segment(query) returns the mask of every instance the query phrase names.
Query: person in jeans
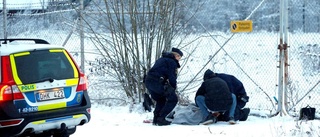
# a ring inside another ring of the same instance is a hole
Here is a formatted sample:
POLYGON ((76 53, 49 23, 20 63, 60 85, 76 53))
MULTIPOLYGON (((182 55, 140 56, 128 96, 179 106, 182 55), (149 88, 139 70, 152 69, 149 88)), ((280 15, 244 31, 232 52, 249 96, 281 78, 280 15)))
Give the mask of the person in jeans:
POLYGON ((152 67, 148 72, 145 79, 145 85, 148 90, 150 94, 152 99, 156 102, 155 108, 153 112, 154 113, 153 122, 154 125, 162 126, 171 124, 171 122, 165 119, 170 112, 174 109, 178 101, 177 94, 176 96, 175 90, 177 87, 177 69, 181 67, 180 66, 179 61, 183 55, 183 54, 180 50, 176 48, 172 48, 172 52, 166 52, 162 53, 162 57, 158 59, 152 67))
POLYGON ((216 76, 214 72, 209 69, 205 72, 203 80, 205 80, 204 81, 199 88, 196 93, 195 100, 196 104, 200 109, 203 116, 203 120, 198 124, 205 125, 211 124, 217 122, 217 118, 221 112, 229 111, 229 123, 231 124, 235 124, 236 122, 234 119, 234 113, 236 106, 236 96, 232 93, 230 91, 226 82, 222 79, 216 76))
MULTIPOLYGON (((247 94, 243 84, 239 79, 232 75, 223 73, 215 73, 216 76, 224 80, 227 84, 231 93, 233 93, 236 97, 237 104, 236 107, 235 112, 232 112, 236 121, 243 121, 247 120, 248 115, 250 112, 250 108, 244 108, 247 102, 249 102, 249 96, 247 96, 247 94)), ((226 111, 226 112, 219 116, 218 120, 224 121, 228 121, 229 119, 229 111, 226 111)))

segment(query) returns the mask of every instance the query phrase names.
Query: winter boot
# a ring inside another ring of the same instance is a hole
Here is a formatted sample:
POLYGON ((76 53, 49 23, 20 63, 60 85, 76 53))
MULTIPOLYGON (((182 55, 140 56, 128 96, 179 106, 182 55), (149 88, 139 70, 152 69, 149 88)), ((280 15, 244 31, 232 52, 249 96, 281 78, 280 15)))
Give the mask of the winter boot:
POLYGON ((154 115, 152 123, 153 125, 157 125, 157 122, 158 114, 153 113, 155 114, 154 115))
POLYGON ((242 121, 246 121, 250 112, 250 108, 243 108, 240 112, 240 119, 238 120, 242 121))
POLYGON ((165 117, 158 117, 156 121, 156 125, 160 126, 164 126, 172 124, 171 123, 171 122, 166 120, 165 117))

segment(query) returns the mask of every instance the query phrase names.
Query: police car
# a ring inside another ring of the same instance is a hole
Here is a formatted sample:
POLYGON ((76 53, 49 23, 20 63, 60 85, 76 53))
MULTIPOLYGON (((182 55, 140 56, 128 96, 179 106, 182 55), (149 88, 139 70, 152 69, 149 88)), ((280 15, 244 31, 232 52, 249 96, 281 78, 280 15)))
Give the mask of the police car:
POLYGON ((87 92, 87 80, 85 74, 81 72, 76 63, 70 55, 67 50, 60 46, 50 44, 46 41, 41 39, 0 39, 0 68, 1 72, 0 77, 0 137, 25 136, 51 136, 55 137, 68 136, 75 132, 77 126, 87 124, 90 120, 90 110, 91 106, 90 99, 87 92))

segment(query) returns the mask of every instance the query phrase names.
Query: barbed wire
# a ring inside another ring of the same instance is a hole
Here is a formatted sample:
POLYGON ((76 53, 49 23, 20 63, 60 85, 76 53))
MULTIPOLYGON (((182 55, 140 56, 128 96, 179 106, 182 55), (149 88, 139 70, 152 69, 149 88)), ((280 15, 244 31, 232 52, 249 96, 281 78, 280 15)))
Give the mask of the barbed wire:
MULTIPOLYGON (((75 5, 76 3, 74 2, 70 3, 72 2, 65 1, 61 1, 59 2, 63 2, 65 3, 51 2, 43 2, 31 3, 33 2, 29 3, 16 3, 12 4, 10 3, 6 3, 6 5, 46 5, 44 4, 52 6, 64 5, 68 6, 69 5, 75 5)), ((0 2, 0 5, 3 5, 3 2, 0 2)))
POLYGON ((28 14, 22 13, 16 13, 13 15, 18 16, 38 16, 51 14, 62 13, 74 11, 77 11, 74 9, 70 9, 66 10, 59 10, 46 12, 40 13, 32 13, 28 14))
MULTIPOLYGON (((40 2, 34 3, 36 2, 26 3, 6 3, 6 9, 9 10, 27 11, 30 10, 39 10, 39 11, 43 10, 43 12, 27 13, 20 13, 18 12, 13 14, 8 13, 11 15, 18 16, 38 16, 52 14, 62 13, 75 11, 76 10, 75 5, 77 5, 77 3, 73 2, 72 3, 68 1, 60 1, 56 2, 40 2), (55 7, 62 7, 60 6, 66 7, 66 9, 58 9, 55 7), (49 9, 53 11, 51 11, 47 10, 49 9), (69 10, 67 7, 69 6, 69 10)), ((0 5, 3 5, 3 2, 0 2, 0 5)))
MULTIPOLYGON (((73 3, 66 1, 59 1, 63 3, 55 2, 46 2, 30 3, 16 3, 12 4, 14 3, 9 4, 11 3, 6 3, 6 9, 12 10, 11 9, 15 10, 18 9, 23 9, 27 10, 32 9, 48 9, 48 7, 58 7, 63 6, 67 7, 68 6, 73 7, 78 4, 74 2, 71 2, 73 3)), ((3 5, 2 1, 1 3, 0 1, 0 5, 3 5)))

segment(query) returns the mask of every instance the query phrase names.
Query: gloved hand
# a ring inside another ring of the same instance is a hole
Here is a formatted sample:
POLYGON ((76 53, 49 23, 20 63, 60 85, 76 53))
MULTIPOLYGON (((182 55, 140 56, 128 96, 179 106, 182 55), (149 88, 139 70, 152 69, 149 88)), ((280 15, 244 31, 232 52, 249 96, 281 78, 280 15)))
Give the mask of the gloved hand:
POLYGON ((245 102, 249 102, 249 96, 245 95, 244 95, 240 97, 241 100, 245 102))
POLYGON ((175 89, 169 84, 165 84, 164 87, 164 95, 167 96, 171 96, 169 95, 175 92, 175 89))

